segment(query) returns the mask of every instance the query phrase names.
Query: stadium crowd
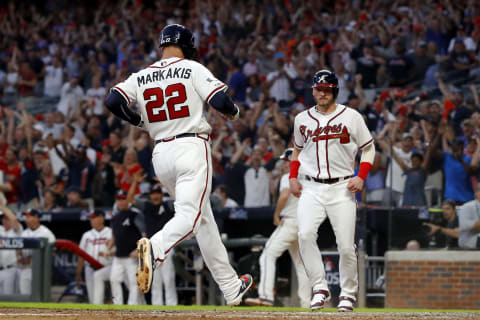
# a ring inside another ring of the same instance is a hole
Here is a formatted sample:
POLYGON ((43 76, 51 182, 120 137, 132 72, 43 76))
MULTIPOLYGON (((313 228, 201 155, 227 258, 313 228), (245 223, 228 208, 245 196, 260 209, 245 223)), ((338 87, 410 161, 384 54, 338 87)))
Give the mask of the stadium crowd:
POLYGON ((474 191, 479 175, 480 139, 480 99, 477 91, 480 80, 480 11, 476 1, 378 1, 315 1, 311 0, 257 1, 195 1, 163 2, 127 1, 80 1, 6 1, 0 5, 0 89, 2 106, 0 124, 0 188, 9 207, 18 213, 30 208, 48 211, 72 208, 112 207, 118 189, 128 190, 139 171, 146 176, 135 192, 146 195, 155 179, 151 162, 152 142, 147 133, 121 122, 104 108, 103 99, 111 86, 159 58, 158 34, 167 23, 182 23, 194 31, 200 61, 229 86, 229 93, 242 108, 240 121, 228 123, 211 108, 206 109, 206 116, 213 129, 214 187, 223 206, 263 207, 275 204, 281 170, 277 161, 285 148, 291 146, 294 116, 314 104, 311 90, 312 74, 321 69, 334 70, 339 80, 340 91, 337 102, 359 110, 376 140, 378 154, 358 200, 364 205, 425 206, 440 205, 443 198, 462 204, 474 199, 474 191), (39 105, 48 106, 40 112, 39 105))

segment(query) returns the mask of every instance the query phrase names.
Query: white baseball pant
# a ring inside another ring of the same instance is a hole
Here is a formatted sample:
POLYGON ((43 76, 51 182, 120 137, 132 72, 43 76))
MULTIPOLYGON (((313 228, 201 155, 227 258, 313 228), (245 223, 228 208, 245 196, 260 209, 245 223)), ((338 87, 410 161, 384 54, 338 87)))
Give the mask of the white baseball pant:
POLYGON ((25 268, 17 268, 17 276, 19 288, 19 291, 21 295, 29 295, 31 294, 32 286, 31 288, 32 280, 32 269, 29 267, 25 268))
POLYGON ((129 292, 128 299, 128 305, 134 305, 143 304, 143 294, 141 294, 137 286, 136 281, 137 258, 124 257, 120 258, 115 256, 113 259, 110 276, 110 280, 112 293, 112 297, 113 303, 119 305, 123 304, 123 293, 121 284, 125 279, 126 281, 129 292))
POLYGON ((170 253, 166 259, 160 267, 155 269, 154 272, 151 291, 152 297, 152 305, 163 305, 174 306, 178 304, 178 300, 176 288, 175 277, 175 270, 173 258, 174 254, 172 249, 170 253), (164 295, 163 290, 165 290, 165 302, 164 299, 164 295))
POLYGON ((2 270, 0 270, 0 294, 9 295, 13 294, 15 291, 15 289, 16 268, 13 266, 14 267, 9 267, 2 270))
POLYGON ((87 287, 87 291, 89 299, 89 303, 94 304, 104 304, 105 286, 105 281, 110 281, 111 266, 109 265, 101 269, 95 270, 89 266, 85 266, 85 282, 87 287))
POLYGON ((303 188, 299 201, 297 212, 299 242, 300 252, 311 286, 315 290, 328 290, 328 284, 326 280, 324 266, 321 254, 316 241, 319 227, 328 216, 336 237, 337 248, 339 253, 339 264, 341 295, 355 299, 358 289, 358 280, 357 259, 355 243, 356 205, 354 194, 347 190, 348 179, 334 184, 324 184, 311 181, 302 181, 303 188))
POLYGON ((162 263, 174 246, 186 239, 195 236, 205 262, 215 280, 227 301, 235 298, 241 285, 241 281, 229 262, 227 251, 222 242, 212 211, 209 199, 211 191, 212 171, 211 151, 209 142, 204 139, 196 137, 186 137, 156 144, 153 153, 153 165, 157 176, 167 189, 171 197, 175 199, 175 215, 164 227, 151 238, 152 247, 157 263, 162 263))
POLYGON ((298 228, 296 219, 286 218, 283 223, 276 228, 265 245, 265 247, 259 260, 260 264, 260 280, 258 287, 259 297, 268 300, 274 301, 274 290, 276 267, 276 260, 282 255, 284 251, 288 249, 294 266, 295 267, 298 280, 298 295, 300 299, 301 306, 307 308, 310 306, 311 290, 306 272, 300 258, 298 246, 298 228))

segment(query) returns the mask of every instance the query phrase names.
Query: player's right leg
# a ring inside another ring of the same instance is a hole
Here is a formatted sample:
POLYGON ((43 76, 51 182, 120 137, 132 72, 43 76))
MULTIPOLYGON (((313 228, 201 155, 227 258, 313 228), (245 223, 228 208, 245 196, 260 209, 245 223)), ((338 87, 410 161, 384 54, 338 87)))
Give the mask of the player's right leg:
POLYGON ((176 287, 175 277, 174 254, 172 251, 164 263, 161 270, 161 277, 163 280, 163 285, 165 292, 165 305, 172 306, 178 305, 178 297, 176 287))
POLYGON ((289 248, 289 252, 295 269, 298 281, 298 288, 297 293, 300 300, 300 306, 303 308, 309 308, 310 306, 312 292, 308 278, 306 273, 305 268, 301 260, 299 252, 298 241, 294 241, 289 248))
POLYGON ((93 276, 94 270, 89 266, 85 266, 84 268, 85 286, 86 284, 88 299, 90 304, 93 304, 94 288, 94 282, 93 276))
POLYGON ((258 290, 259 298, 249 298, 245 300, 246 304, 251 305, 272 306, 274 302, 274 293, 276 269, 276 261, 289 247, 293 240, 297 239, 297 228, 292 229, 290 222, 286 219, 284 223, 276 228, 265 245, 265 247, 259 260, 260 266, 260 281, 258 285, 258 290))
POLYGON ((239 278, 237 274, 234 270, 229 261, 227 251, 222 241, 216 224, 214 218, 209 200, 205 205, 202 223, 196 235, 197 241, 206 265, 211 272, 213 277, 223 294, 227 302, 227 305, 233 306, 241 303, 243 295, 247 292, 252 285, 253 281, 250 275, 245 275, 239 278))
POLYGON ((93 295, 94 295, 93 300, 93 304, 103 304, 104 302, 105 290, 105 281, 109 281, 110 279, 111 270, 111 266, 106 266, 103 268, 95 271, 93 275, 94 286, 93 295))
POLYGON ((111 272, 110 275, 110 283, 112 294, 112 298, 113 304, 119 305, 123 304, 123 292, 121 284, 124 279, 124 267, 122 263, 122 258, 114 257, 113 259, 111 272))
POLYGON ((324 307, 330 296, 326 279, 322 257, 317 242, 317 238, 318 228, 326 218, 326 212, 323 205, 324 189, 325 185, 314 182, 304 181, 303 186, 302 193, 298 203, 297 212, 299 252, 314 293, 312 299, 310 308, 313 310, 321 309, 324 307))

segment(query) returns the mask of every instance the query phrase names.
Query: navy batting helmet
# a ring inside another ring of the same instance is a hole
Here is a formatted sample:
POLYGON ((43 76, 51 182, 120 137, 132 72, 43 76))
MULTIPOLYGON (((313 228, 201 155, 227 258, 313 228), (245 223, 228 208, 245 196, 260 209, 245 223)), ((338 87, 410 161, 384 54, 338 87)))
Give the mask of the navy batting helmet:
POLYGON ((179 24, 170 24, 162 29, 161 34, 159 39, 160 47, 165 47, 171 45, 175 45, 179 46, 182 50, 185 58, 189 59, 193 59, 197 57, 197 51, 194 45, 194 37, 191 31, 184 26, 179 24))
POLYGON ((333 95, 334 99, 336 98, 339 92, 338 83, 338 79, 335 74, 335 73, 328 70, 321 70, 317 72, 316 72, 313 79, 313 86, 311 87, 323 87, 332 88, 333 95))

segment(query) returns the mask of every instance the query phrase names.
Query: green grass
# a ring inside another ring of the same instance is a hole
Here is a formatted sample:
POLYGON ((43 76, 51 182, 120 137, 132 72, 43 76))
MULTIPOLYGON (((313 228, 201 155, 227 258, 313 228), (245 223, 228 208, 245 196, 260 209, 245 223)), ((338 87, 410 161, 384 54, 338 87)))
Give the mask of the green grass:
MULTIPOLYGON (((217 306, 199 306, 195 305, 189 306, 161 306, 141 305, 137 306, 119 305, 98 305, 84 304, 62 303, 55 303, 11 302, 0 302, 0 308, 31 308, 54 309, 74 309, 78 310, 82 309, 89 310, 165 310, 172 311, 177 310, 181 311, 190 310, 213 311, 220 310, 257 311, 280 312, 304 312, 309 311, 309 309, 297 308, 275 307, 239 307, 217 306)), ((446 310, 438 309, 410 309, 356 308, 355 312, 436 312, 459 312, 480 313, 480 310, 468 310, 452 309, 446 310)), ((337 312, 336 308, 325 308, 324 312, 337 312)))

